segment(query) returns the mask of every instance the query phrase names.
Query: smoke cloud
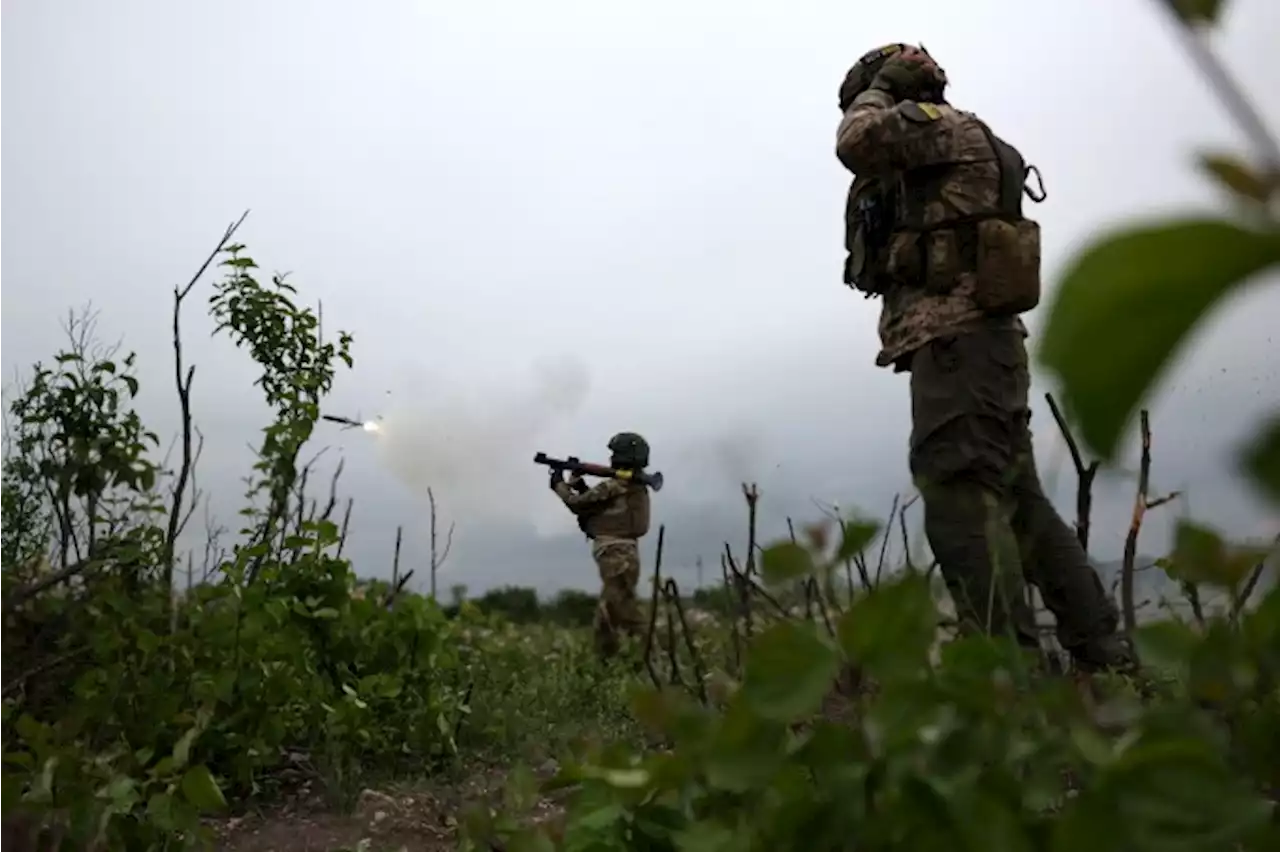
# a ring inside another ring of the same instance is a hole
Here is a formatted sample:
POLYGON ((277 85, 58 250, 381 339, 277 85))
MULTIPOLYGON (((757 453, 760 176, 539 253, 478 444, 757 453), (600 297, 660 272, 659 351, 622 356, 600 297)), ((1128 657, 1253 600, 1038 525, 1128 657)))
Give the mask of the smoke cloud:
POLYGON ((545 479, 530 463, 540 435, 580 409, 590 393, 590 374, 583 361, 567 356, 533 363, 531 376, 512 387, 467 385, 459 388, 440 378, 418 384, 410 401, 402 393, 382 418, 376 439, 381 462, 426 505, 430 487, 447 516, 466 519, 468 526, 484 528, 475 521, 544 526, 550 518, 564 515, 563 509, 547 499, 545 479))

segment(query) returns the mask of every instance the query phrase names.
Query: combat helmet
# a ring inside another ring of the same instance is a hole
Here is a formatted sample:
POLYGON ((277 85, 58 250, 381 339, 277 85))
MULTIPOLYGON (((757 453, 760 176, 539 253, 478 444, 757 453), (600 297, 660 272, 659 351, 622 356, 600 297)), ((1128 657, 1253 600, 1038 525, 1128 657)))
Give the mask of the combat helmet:
POLYGON ((607 446, 611 453, 611 466, 616 468, 637 469, 643 469, 649 464, 650 448, 646 440, 637 433, 629 432, 621 432, 614 435, 609 441, 607 446))
MULTIPOLYGON (((849 71, 839 90, 839 107, 842 112, 846 111, 858 95, 867 90, 885 62, 891 57, 907 49, 912 46, 902 43, 892 43, 873 49, 862 56, 849 71)), ((926 55, 931 56, 922 44, 917 48, 926 55)), ((937 94, 937 99, 941 101, 942 94, 941 89, 937 94)))

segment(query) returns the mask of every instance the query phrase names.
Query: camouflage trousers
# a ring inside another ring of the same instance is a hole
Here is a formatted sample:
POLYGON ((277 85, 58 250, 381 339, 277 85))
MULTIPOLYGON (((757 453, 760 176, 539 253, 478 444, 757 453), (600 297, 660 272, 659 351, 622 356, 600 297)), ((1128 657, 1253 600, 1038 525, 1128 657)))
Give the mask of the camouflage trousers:
POLYGON ((638 542, 633 539, 602 538, 593 542, 592 555, 598 567, 602 586, 594 622, 595 640, 598 651, 605 657, 614 656, 620 649, 620 635, 624 634, 638 640, 643 634, 643 622, 637 597, 637 589, 640 573, 640 556, 638 542))
POLYGON ((1127 641, 1118 635, 1119 614, 1077 538, 1044 494, 1035 464, 1030 427, 1028 357, 1021 331, 987 328, 934 340, 913 354, 910 365, 913 427, 910 442, 910 469, 923 499, 926 533, 963 627, 1014 636, 1021 645, 1039 650, 1039 633, 1026 594, 1026 582, 1033 584, 1056 619, 1058 639, 1081 669, 1129 668, 1135 663, 1127 641))

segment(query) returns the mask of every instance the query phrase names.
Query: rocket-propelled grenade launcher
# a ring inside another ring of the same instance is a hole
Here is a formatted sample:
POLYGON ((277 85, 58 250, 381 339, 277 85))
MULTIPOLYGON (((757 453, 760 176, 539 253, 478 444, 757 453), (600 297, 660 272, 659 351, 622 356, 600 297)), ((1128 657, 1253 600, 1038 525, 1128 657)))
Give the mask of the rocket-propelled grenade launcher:
POLYGON ((584 462, 575 457, 560 459, 550 457, 539 451, 533 459, 536 464, 548 466, 553 470, 568 471, 576 474, 638 482, 655 491, 659 491, 663 484, 663 475, 659 472, 650 473, 640 470, 618 469, 605 465, 584 462))

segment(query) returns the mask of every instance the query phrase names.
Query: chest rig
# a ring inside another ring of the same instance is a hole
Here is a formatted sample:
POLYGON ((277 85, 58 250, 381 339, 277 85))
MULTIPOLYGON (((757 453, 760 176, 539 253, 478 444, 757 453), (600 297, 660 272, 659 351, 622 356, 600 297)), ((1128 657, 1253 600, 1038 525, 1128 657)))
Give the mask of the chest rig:
MULTIPOLYGON (((882 295, 892 286, 918 287, 936 296, 949 294, 967 274, 974 279, 973 301, 986 313, 996 316, 1020 314, 1037 306, 1040 296, 1040 236, 1038 224, 1022 215, 1023 194, 1038 203, 1046 198, 1038 169, 1027 164, 1018 150, 994 134, 984 123, 972 118, 986 138, 992 159, 945 162, 853 180, 847 197, 844 283, 870 297, 882 295), (986 177, 972 189, 995 190, 994 206, 961 214, 936 214, 946 186, 967 179, 959 170, 979 167, 984 163, 995 163, 998 186, 993 188, 986 177), (1031 174, 1036 175, 1036 189, 1026 185, 1031 174)), ((939 121, 943 114, 934 104, 906 102, 898 106, 904 117, 915 123, 939 121)))

